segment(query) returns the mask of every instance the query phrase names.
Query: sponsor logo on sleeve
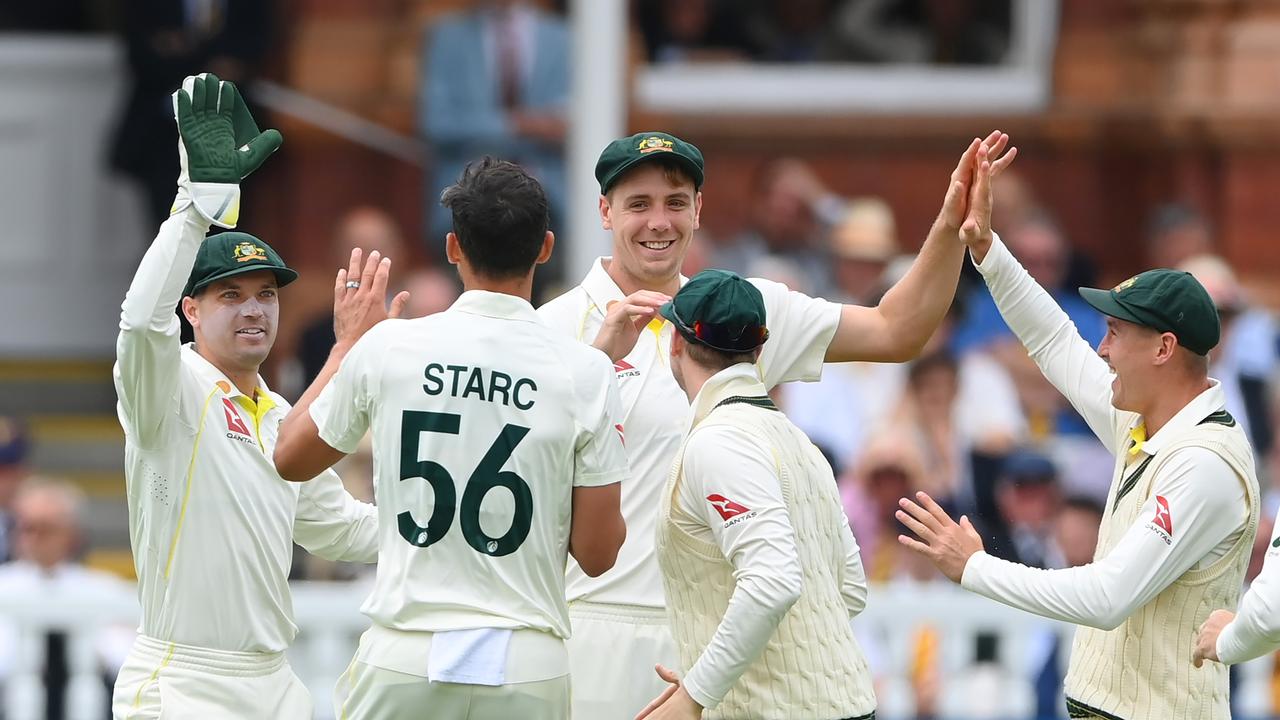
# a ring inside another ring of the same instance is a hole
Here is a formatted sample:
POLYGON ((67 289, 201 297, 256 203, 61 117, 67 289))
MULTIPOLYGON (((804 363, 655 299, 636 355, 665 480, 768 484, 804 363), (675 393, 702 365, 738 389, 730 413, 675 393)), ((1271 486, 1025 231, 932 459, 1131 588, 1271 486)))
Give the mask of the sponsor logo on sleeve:
POLYGON ((712 493, 705 498, 723 519, 725 528, 753 518, 757 513, 753 510, 722 495, 712 493))
POLYGON ((1173 528, 1170 508, 1167 500, 1162 496, 1157 495, 1155 498, 1156 504, 1156 512, 1154 517, 1149 524, 1149 528, 1155 530, 1159 536, 1163 539, 1166 544, 1172 544, 1173 528))
POLYGON ((638 377, 642 372, 624 359, 613 363, 618 380, 631 377, 638 377))

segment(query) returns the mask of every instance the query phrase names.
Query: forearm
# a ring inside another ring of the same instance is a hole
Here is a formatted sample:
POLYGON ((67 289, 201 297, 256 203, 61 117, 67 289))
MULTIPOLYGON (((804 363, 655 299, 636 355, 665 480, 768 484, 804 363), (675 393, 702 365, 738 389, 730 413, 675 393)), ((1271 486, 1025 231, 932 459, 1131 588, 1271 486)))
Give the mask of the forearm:
POLYGON ((319 437, 320 429, 310 413, 312 405, 338 370, 351 345, 340 342, 331 350, 329 357, 316 378, 292 408, 281 425, 273 455, 273 460, 279 474, 288 481, 299 482, 307 481, 333 465, 344 453, 330 446, 319 437))
POLYGON ((1280 604, 1275 597, 1276 588, 1268 588, 1266 593, 1272 597, 1255 594, 1257 587, 1252 587, 1243 599, 1237 616, 1224 628, 1217 641, 1216 649, 1220 661, 1225 664, 1235 664, 1245 662, 1273 652, 1280 647, 1280 604))
MULTIPOLYGON (((904 277, 885 294, 876 309, 881 317, 890 342, 884 351, 884 357, 873 358, 894 361, 905 361, 916 357, 939 326, 954 298, 964 257, 965 248, 958 238, 958 230, 939 218, 933 224, 919 254, 904 277)), ((828 361, 852 360, 857 358, 834 358, 829 354, 828 361)))
POLYGON ((865 609, 868 595, 868 588, 864 568, 860 558, 860 551, 850 529, 846 523, 843 528, 842 539, 845 555, 845 563, 841 580, 841 593, 851 618, 857 615, 865 609))
POLYGON ((785 614, 799 597, 799 587, 772 592, 748 580, 740 580, 730 600, 724 615, 713 637, 684 679, 684 686, 692 698, 705 708, 713 708, 720 702, 749 666, 762 652, 785 614))
POLYGON ((1051 619, 1108 630, 1117 626, 1135 607, 1119 604, 1132 601, 1132 597, 1118 595, 1120 578, 1107 576, 1106 569, 1096 565, 1056 570, 1042 570, 998 559, 982 551, 972 556, 966 565, 961 585, 966 589, 1015 608, 1051 619))
POLYGON ((326 362, 316 377, 293 406, 280 427, 279 434, 280 442, 277 446, 277 455, 287 436, 291 437, 300 431, 300 426, 312 421, 310 414, 311 406, 337 372, 351 345, 338 341, 331 350, 326 362))
POLYGON ((182 292, 194 265, 196 254, 211 224, 189 205, 172 215, 163 222, 154 240, 142 258, 122 304, 120 327, 121 331, 139 331, 166 332, 176 323, 175 310, 182 297, 182 292))
POLYGON ((379 522, 375 506, 357 500, 348 493, 337 475, 331 471, 326 471, 302 487, 294 529, 294 540, 308 551, 327 560, 351 562, 372 563, 377 561, 379 539, 378 534, 379 522))

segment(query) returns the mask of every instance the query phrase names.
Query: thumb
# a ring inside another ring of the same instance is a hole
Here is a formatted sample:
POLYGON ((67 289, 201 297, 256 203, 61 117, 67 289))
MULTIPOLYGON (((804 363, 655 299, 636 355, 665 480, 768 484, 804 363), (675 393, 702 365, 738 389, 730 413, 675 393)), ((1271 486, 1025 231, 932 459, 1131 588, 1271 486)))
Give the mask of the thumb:
POLYGON ((409 291, 401 291, 392 300, 388 314, 388 318, 399 318, 410 297, 409 291))
POLYGON ((964 185, 959 181, 953 181, 950 186, 944 198, 941 214, 945 220, 953 225, 957 224, 963 219, 965 198, 964 185))
POLYGON ((660 664, 655 665, 655 670, 660 678, 666 682, 671 683, 679 683, 679 678, 675 671, 671 670, 660 664))
POLYGON ((1193 665, 1197 668, 1202 668, 1204 659, 1197 650, 1193 655, 1193 665))
POLYGON ((278 149, 282 144, 283 140, 282 136, 277 130, 268 129, 248 142, 237 154, 237 168, 241 178, 246 177, 260 167, 267 157, 278 149))

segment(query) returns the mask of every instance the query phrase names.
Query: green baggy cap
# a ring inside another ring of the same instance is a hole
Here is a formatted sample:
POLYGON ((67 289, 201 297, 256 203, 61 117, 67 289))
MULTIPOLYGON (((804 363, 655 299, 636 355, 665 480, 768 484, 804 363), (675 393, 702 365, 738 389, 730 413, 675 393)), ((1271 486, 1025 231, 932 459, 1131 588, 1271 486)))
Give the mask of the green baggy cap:
POLYGON ((749 352, 763 345, 768 336, 765 305, 760 291, 744 278, 730 271, 711 269, 700 272, 687 282, 672 299, 659 308, 659 313, 673 324, 686 340, 728 353, 749 352))
POLYGON ((1221 329, 1218 312, 1207 291, 1190 273, 1166 269, 1153 269, 1128 279, 1109 290, 1079 287, 1079 294, 1087 303, 1104 314, 1162 332, 1169 332, 1175 335, 1182 346, 1199 355, 1205 355, 1219 343, 1221 329))
POLYGON ((271 270, 275 275, 279 286, 283 287, 298 278, 297 272, 287 267, 281 257, 266 243, 247 233, 233 231, 221 233, 207 237, 198 250, 194 266, 183 292, 184 296, 191 296, 215 281, 241 274, 261 270, 271 270))
POLYGON ((695 189, 700 189, 704 179, 704 159, 697 147, 670 134, 659 132, 643 132, 611 142, 600 155, 595 168, 595 176, 599 183, 601 195, 605 195, 624 173, 641 163, 658 158, 674 159, 689 172, 694 181, 695 189))

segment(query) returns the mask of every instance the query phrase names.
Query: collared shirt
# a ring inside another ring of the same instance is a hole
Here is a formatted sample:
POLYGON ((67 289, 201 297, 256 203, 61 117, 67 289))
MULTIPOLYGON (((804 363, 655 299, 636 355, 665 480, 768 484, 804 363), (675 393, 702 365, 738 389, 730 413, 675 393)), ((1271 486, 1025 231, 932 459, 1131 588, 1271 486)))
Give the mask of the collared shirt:
MULTIPOLYGON (((745 429, 729 425, 714 425, 700 429, 686 442, 672 520, 682 531, 717 547, 735 568, 736 588, 714 639, 684 677, 685 688, 706 708, 719 702, 764 647, 789 605, 787 600, 803 582, 799 552, 773 454, 745 429)), ((754 367, 741 363, 717 373, 703 385, 693 403, 690 425, 696 424, 724 400, 732 396, 761 397, 766 392, 754 367)), ((868 590, 858 548, 847 522, 841 532, 845 569, 841 590, 851 617, 864 609, 868 590)), ((813 465, 825 468, 830 484, 836 485, 829 466, 822 460, 813 465)))
MULTIPOLYGON (((680 445, 690 403, 671 373, 669 356, 673 325, 655 320, 644 330, 632 351, 614 366, 622 403, 631 481, 622 490, 622 511, 628 527, 627 537, 614 568, 597 578, 588 578, 574 563, 569 566, 568 598, 660 608, 666 605, 653 542, 661 493, 680 445)), ((766 389, 783 382, 817 379, 821 374, 823 358, 839 324, 840 305, 787 290, 783 284, 751 278, 764 297, 769 336, 756 367, 766 389)), ((595 340, 610 304, 625 297, 606 269, 607 257, 596 260, 580 285, 539 308, 538 313, 552 329, 588 344, 595 340)))
MULTIPOLYGON (((1102 628, 1112 627, 1141 607, 1189 570, 1206 567, 1229 552, 1249 522, 1249 505, 1242 483, 1221 481, 1236 475, 1225 459, 1205 448, 1184 446, 1163 462, 1151 493, 1133 524, 1107 556, 1082 567, 1046 571, 1011 563, 980 552, 969 558, 961 583, 967 589, 1018 608, 1055 619, 1102 628), (1174 529, 1169 533, 1154 520, 1162 518, 1174 529), (1159 507, 1158 497, 1168 505, 1159 507)), ((1111 403, 1111 372, 1105 361, 1079 336, 1069 318, 1026 272, 997 238, 979 268, 1009 325, 1052 384, 1063 393, 1106 446, 1115 454, 1126 453, 1126 475, 1145 459, 1161 453, 1170 440, 1224 407, 1222 387, 1216 380, 1170 419, 1162 428, 1130 453, 1133 431, 1143 423, 1136 413, 1117 410, 1111 403)))
POLYGON ((117 413, 125 434, 126 479, 131 539, 143 616, 138 632, 156 639, 223 651, 278 652, 287 648, 296 633, 287 581, 295 542, 327 559, 374 562, 377 551, 377 517, 374 507, 353 499, 330 470, 304 484, 281 479, 271 462, 278 429, 291 406, 259 379, 254 399, 245 395, 191 346, 181 347, 175 308, 209 224, 190 206, 166 219, 143 259, 123 302, 114 377, 118 398, 117 413))
POLYGON ((396 630, 436 632, 482 628, 532 628, 568 638, 570 630, 564 587, 574 488, 601 486, 623 481, 627 468, 614 372, 605 354, 548 329, 526 300, 510 295, 474 290, 464 293, 449 310, 419 319, 384 321, 358 341, 310 410, 322 439, 333 447, 350 453, 367 430, 372 428, 376 497, 382 520, 381 553, 374 587, 362 610, 379 624, 396 630))

